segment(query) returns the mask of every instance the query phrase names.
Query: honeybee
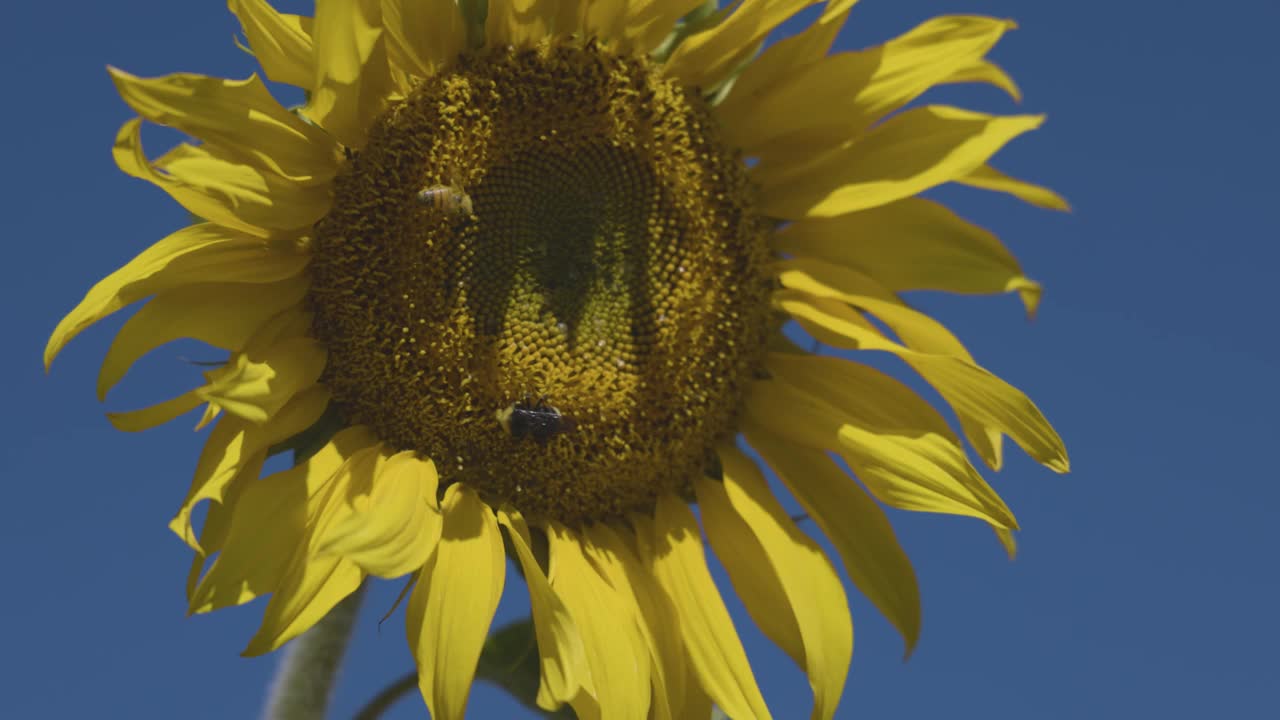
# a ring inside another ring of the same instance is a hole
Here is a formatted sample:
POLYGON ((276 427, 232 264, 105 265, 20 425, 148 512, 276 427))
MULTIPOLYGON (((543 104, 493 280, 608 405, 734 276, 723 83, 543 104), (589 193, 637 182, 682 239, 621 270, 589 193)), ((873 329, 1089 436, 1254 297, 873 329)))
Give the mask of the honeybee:
POLYGON ((541 445, 545 445, 554 435, 573 430, 577 424, 575 420, 562 414, 559 410, 547 404, 544 397, 535 403, 530 403, 527 397, 496 413, 498 421, 511 437, 517 441, 528 435, 541 445))
POLYGON ((432 207, 445 213, 471 215, 474 209, 472 198, 456 185, 432 185, 424 188, 417 193, 416 198, 419 203, 425 206, 432 207))

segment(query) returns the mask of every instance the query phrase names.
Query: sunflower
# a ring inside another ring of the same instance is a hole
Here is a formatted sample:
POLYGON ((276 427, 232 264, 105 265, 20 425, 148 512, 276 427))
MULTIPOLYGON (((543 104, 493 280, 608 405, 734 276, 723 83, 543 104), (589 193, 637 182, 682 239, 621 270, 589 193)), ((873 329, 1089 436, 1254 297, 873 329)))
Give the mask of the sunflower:
POLYGON ((305 90, 305 104, 286 109, 258 76, 236 81, 183 73, 148 79, 110 70, 121 96, 139 115, 118 132, 113 155, 123 172, 157 185, 203 222, 175 231, 95 286, 52 332, 44 362, 87 326, 134 302, 147 301, 120 329, 104 360, 97 389, 104 396, 142 355, 175 338, 193 338, 230 352, 193 390, 151 407, 109 415, 118 429, 140 431, 202 407, 200 426, 213 422, 189 492, 170 526, 195 552, 187 593, 196 614, 271 596, 246 654, 271 652, 312 625, 370 576, 412 579, 406 623, 423 697, 435 718, 460 718, 506 575, 508 553, 528 584, 541 670, 539 706, 571 705, 582 718, 705 718, 713 704, 738 719, 770 716, 704 554, 714 549, 754 622, 809 675, 816 719, 833 716, 853 651, 850 615, 834 561, 787 515, 760 468, 767 464, 834 546, 851 578, 913 647, 921 625, 916 577, 881 507, 973 516, 991 525, 1011 552, 1015 516, 979 474, 944 417, 902 383, 862 363, 808 352, 782 332, 789 320, 833 348, 897 355, 939 392, 979 457, 998 470, 1004 435, 1055 472, 1068 469, 1062 441, 1025 395, 980 367, 947 328, 902 301, 901 291, 1017 292, 1032 313, 1041 292, 994 236, 918 194, 948 181, 1008 193, 1040 206, 1065 207, 1051 191, 997 172, 986 161, 1009 140, 1042 124, 1040 115, 994 116, 941 105, 908 105, 934 85, 975 81, 1018 90, 985 55, 1012 23, 979 16, 940 16, 874 49, 827 54, 854 1, 828 1, 804 31, 759 51, 770 31, 815 0, 747 0, 714 12, 697 0, 488 0, 318 0, 314 18, 279 13, 263 0, 229 1, 266 79, 305 90), (139 141, 144 118, 195 138, 152 161, 139 141), (298 448, 296 467, 263 476, 264 460, 284 447, 298 448))

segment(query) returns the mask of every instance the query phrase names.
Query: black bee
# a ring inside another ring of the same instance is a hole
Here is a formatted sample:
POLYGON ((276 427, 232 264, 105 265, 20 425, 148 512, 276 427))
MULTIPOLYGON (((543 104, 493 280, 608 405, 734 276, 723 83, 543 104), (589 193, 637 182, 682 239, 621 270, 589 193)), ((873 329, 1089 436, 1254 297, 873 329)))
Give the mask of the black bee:
POLYGON ((554 435, 573 430, 576 426, 576 421, 564 415, 557 409, 547 404, 544 397, 534 403, 530 403, 527 397, 496 413, 498 421, 513 439, 518 441, 527 435, 531 437, 541 445, 545 445, 554 435))

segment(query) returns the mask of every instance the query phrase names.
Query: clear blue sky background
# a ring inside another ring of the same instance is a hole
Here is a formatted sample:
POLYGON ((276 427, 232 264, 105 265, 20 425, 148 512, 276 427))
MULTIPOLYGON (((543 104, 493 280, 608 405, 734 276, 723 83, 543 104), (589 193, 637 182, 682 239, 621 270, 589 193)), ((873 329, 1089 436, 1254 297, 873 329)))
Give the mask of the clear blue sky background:
MULTIPOLYGON (((1271 716, 1280 671, 1277 562, 1277 361, 1276 310, 1278 163, 1275 38, 1280 6, 1269 2, 1018 2, 1014 0, 862 1, 840 41, 842 49, 875 44, 943 11, 1015 17, 1022 25, 993 52, 1026 91, 1022 108, 990 88, 948 89, 936 98, 986 110, 1048 112, 1046 128, 1016 141, 996 161, 1006 171, 1050 184, 1073 201, 1070 215, 1035 210, 1003 196, 952 188, 936 194, 967 216, 997 231, 1047 290, 1040 318, 1027 323, 1014 298, 912 298, 955 328, 981 362, 1030 393, 1066 438, 1075 472, 1060 478, 1011 449, 1007 470, 992 478, 1024 526, 1021 557, 1011 565, 986 529, 971 520, 893 513, 900 536, 915 562, 926 603, 923 638, 914 657, 904 665, 900 641, 864 599, 853 595, 857 646, 840 718, 1183 718, 1271 716)), ((45 376, 38 361, 48 333, 93 282, 187 220, 159 190, 116 171, 109 152, 115 131, 130 115, 105 75, 108 62, 144 76, 182 70, 242 78, 253 62, 231 44, 235 23, 220 0, 119 0, 105 3, 14 3, 0 53, 7 68, 3 216, 7 272, 0 296, 8 310, 0 436, 5 590, 0 595, 0 715, 15 718, 254 718, 277 658, 242 659, 237 655, 259 621, 260 605, 186 619, 183 586, 190 554, 165 527, 186 489, 202 439, 186 419, 138 436, 111 430, 92 391, 96 372, 119 317, 85 334, 45 376)), ((343 718, 410 663, 399 615, 378 631, 374 619, 389 607, 399 584, 385 583, 373 591, 336 699, 334 718, 343 718)), ((746 623, 739 624, 766 696, 779 718, 807 717, 810 696, 803 676, 746 623)), ((194 371, 177 357, 208 358, 212 351, 181 345, 152 354, 106 406, 124 410, 189 384, 194 371)), ((476 689, 473 717, 512 717, 514 705, 491 688, 476 689)), ((513 575, 499 620, 521 616, 527 601, 513 575)), ((416 698, 396 709, 395 719, 426 715, 416 698)), ((153 155, 171 138, 156 131, 148 136, 153 155)))

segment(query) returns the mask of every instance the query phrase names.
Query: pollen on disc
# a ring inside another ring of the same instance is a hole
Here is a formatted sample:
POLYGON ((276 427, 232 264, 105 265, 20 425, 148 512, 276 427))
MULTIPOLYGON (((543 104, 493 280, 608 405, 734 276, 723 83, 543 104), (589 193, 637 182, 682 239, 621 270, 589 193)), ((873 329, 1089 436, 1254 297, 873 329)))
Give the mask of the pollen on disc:
POLYGON ((662 75, 658 65, 592 44, 545 43, 527 50, 496 49, 465 56, 455 66, 420 83, 404 100, 388 109, 337 179, 333 210, 318 224, 310 301, 316 334, 329 351, 325 380, 349 421, 368 425, 390 445, 433 458, 444 485, 464 481, 494 502, 508 502, 528 516, 576 524, 651 507, 658 494, 684 490, 731 431, 743 388, 760 366, 769 325, 766 226, 754 213, 743 162, 723 146, 703 100, 662 75), (540 403, 561 417, 522 415, 520 421, 554 423, 545 438, 511 433, 511 413, 540 403))

